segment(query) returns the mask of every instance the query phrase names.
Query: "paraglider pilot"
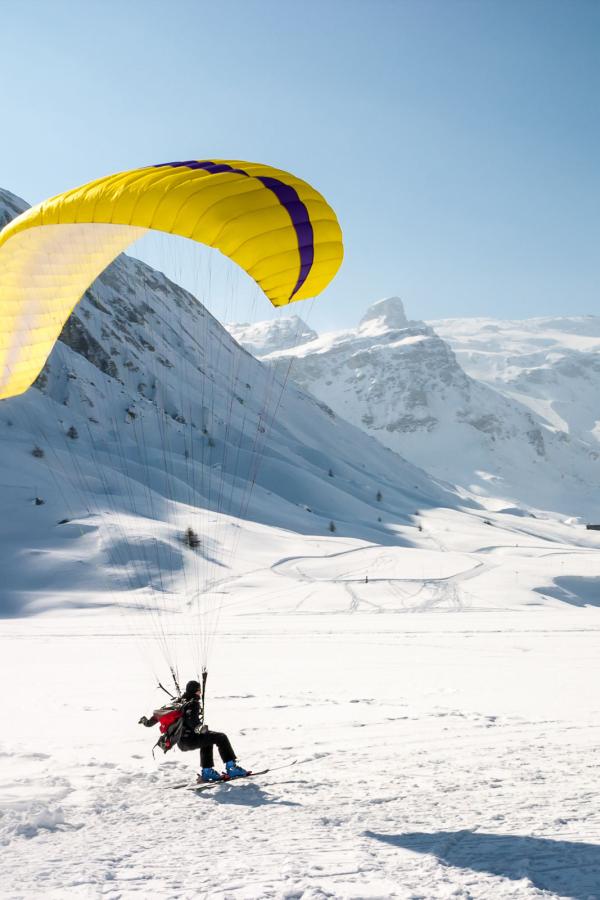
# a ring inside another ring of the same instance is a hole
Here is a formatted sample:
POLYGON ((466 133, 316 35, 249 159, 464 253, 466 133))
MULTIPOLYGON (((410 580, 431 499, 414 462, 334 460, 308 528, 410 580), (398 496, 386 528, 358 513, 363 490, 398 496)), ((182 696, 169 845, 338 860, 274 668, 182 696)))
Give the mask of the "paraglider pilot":
POLYGON ((151 717, 142 716, 139 722, 147 727, 160 723, 162 735, 157 744, 166 752, 175 742, 181 751, 200 750, 201 764, 200 782, 219 781, 246 775, 250 773, 237 764, 236 757, 229 739, 226 734, 209 730, 203 723, 202 696, 201 686, 198 681, 192 680, 187 683, 185 691, 181 698, 171 705, 155 711, 151 717), (214 769, 214 746, 216 746, 227 770, 223 776, 214 769))

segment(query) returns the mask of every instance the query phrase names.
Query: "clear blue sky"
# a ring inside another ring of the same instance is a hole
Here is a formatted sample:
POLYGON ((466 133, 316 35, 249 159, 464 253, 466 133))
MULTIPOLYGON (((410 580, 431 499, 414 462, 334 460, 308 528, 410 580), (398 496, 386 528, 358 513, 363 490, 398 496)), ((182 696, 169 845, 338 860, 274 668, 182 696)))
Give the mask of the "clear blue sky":
POLYGON ((290 170, 314 183, 337 209, 345 234, 346 258, 342 270, 310 320, 319 327, 352 325, 372 300, 399 293, 413 318, 473 315, 509 317, 600 312, 600 0, 284 0, 220 0, 216 3, 145 0, 27 0, 0 4, 0 53, 2 61, 0 185, 33 202, 108 172, 175 159, 218 157, 258 160, 290 170))

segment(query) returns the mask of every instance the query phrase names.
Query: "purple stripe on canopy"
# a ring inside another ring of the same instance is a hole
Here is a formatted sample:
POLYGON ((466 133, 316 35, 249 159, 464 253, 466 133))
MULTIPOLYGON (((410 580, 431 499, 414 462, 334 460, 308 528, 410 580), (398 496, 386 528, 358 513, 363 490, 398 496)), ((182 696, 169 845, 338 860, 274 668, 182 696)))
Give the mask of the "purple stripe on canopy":
MULTIPOLYGON (((293 187, 275 178, 266 176, 256 176, 259 181, 276 196, 278 200, 288 213, 296 234, 300 259, 300 272, 295 286, 289 298, 291 300, 300 289, 308 277, 314 261, 314 233, 308 210, 296 191, 293 187)), ((233 173, 242 175, 246 177, 253 177, 246 171, 225 164, 206 161, 189 160, 154 165, 156 168, 165 167, 183 167, 191 169, 202 169, 211 174, 226 173, 233 173)))
POLYGON ((300 273, 296 284, 290 296, 290 300, 303 285, 312 267, 314 259, 314 232, 306 206, 300 199, 295 189, 275 178, 259 176, 258 180, 274 193, 279 201, 288 211, 297 236, 300 259, 300 273))

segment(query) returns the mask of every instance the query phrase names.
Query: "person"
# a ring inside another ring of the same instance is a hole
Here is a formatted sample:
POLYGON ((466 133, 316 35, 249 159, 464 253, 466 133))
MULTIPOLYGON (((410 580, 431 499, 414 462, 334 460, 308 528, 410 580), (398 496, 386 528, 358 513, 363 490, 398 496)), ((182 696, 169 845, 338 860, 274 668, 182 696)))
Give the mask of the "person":
MULTIPOLYGON (((185 691, 180 700, 181 717, 182 721, 176 740, 177 745, 182 752, 200 749, 201 765, 201 773, 198 780, 202 782, 218 781, 249 775, 249 771, 238 765, 236 757, 230 741, 226 734, 209 730, 202 722, 201 686, 198 681, 192 680, 187 683, 185 691), (214 767, 214 745, 218 750, 226 770, 224 775, 219 774, 214 767)), ((160 720, 156 713, 149 717, 143 716, 138 722, 150 728, 160 720)))

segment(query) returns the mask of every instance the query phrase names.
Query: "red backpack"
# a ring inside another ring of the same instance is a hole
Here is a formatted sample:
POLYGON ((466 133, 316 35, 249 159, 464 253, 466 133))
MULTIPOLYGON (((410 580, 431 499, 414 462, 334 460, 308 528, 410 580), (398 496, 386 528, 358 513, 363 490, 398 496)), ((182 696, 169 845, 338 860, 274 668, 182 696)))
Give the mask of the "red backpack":
POLYGON ((154 711, 153 715, 158 720, 161 736, 155 744, 166 753, 177 743, 181 735, 183 728, 183 707, 179 704, 173 704, 154 711))

